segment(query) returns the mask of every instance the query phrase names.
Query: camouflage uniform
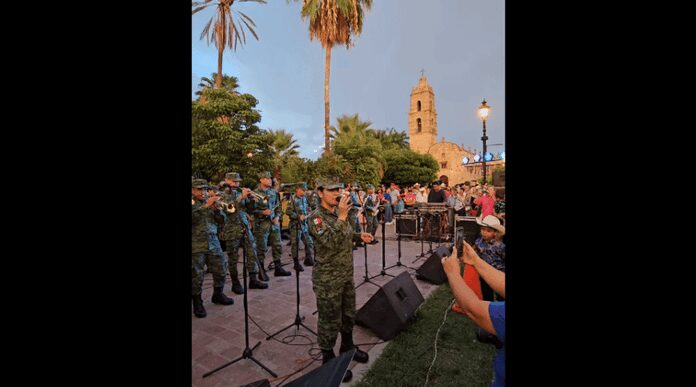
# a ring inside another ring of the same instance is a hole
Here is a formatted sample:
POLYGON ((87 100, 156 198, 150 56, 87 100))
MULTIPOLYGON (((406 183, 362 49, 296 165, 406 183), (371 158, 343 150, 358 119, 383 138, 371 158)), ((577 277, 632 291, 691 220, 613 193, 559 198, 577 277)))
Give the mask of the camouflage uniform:
POLYGON ((310 212, 315 210, 318 209, 318 208, 320 204, 320 200, 318 196, 317 191, 315 188, 314 190, 306 192, 305 196, 307 199, 309 205, 310 211, 310 212))
MULTIPOLYGON (((312 273, 313 287, 317 299, 318 319, 318 339, 319 347, 324 351, 332 351, 339 332, 343 335, 352 335, 352 331, 356 314, 353 269, 352 242, 360 239, 360 234, 355 233, 349 221, 342 221, 338 219, 338 208, 333 213, 321 206, 307 217, 309 232, 315 242, 315 265, 312 273)), ((325 188, 342 187, 341 183, 323 183, 325 188)))
MULTIPOLYGON (((241 199, 241 193, 235 189, 227 188, 223 195, 223 201, 234 206, 234 212, 224 211, 225 219, 224 227, 222 233, 222 238, 226 243, 229 260, 229 271, 231 277, 234 281, 238 279, 237 266, 239 259, 239 254, 238 250, 241 245, 243 235, 246 231, 244 250, 245 249, 247 260, 246 268, 248 273, 257 273, 257 266, 256 245, 247 216, 247 212, 253 212, 254 208, 254 202, 248 198, 241 199)), ((226 178, 236 181, 242 181, 238 173, 227 173, 226 178)))
POLYGON ((305 259, 304 263, 309 266, 313 264, 312 254, 314 247, 312 237, 309 235, 306 217, 310 211, 308 202, 306 196, 298 197, 294 193, 291 197, 289 205, 287 206, 286 213, 291 220, 289 228, 290 237, 292 244, 291 252, 293 261, 298 262, 299 248, 300 239, 304 243, 305 253, 305 259), (299 214, 305 215, 305 219, 303 221, 299 221, 299 214))
MULTIPOLYGON (((206 195, 203 201, 193 196, 192 201, 192 296, 194 300, 194 305, 202 307, 202 302, 201 298, 203 281, 205 273, 204 266, 205 264, 213 275, 215 292, 213 298, 213 302, 229 305, 233 303, 232 299, 226 298, 222 292, 225 282, 227 270, 227 260, 221 248, 217 233, 218 233, 217 222, 223 221, 223 216, 220 210, 214 209, 216 207, 204 208, 206 195)), ((195 179, 191 184, 196 188, 207 188, 207 183, 201 179, 195 179)), ((199 317, 205 317, 204 309, 199 317)))
MULTIPOLYGON (((258 188, 254 191, 267 197, 267 201, 257 201, 254 212, 255 222, 254 236, 257 244, 257 253, 258 261, 263 267, 269 239, 271 243, 273 260, 276 271, 275 275, 290 275, 290 273, 284 274, 278 274, 283 271, 281 264, 281 258, 282 252, 280 222, 273 224, 271 220, 275 218, 282 219, 282 211, 277 192, 271 187, 265 190, 258 188), (271 215, 263 215, 263 211, 267 209, 272 209, 271 215)), ((264 172, 259 175, 260 178, 271 178, 270 173, 264 172)))
MULTIPOLYGON (((365 212, 367 227, 366 231, 374 236, 376 234, 377 226, 377 217, 379 202, 376 194, 368 195, 365 200, 365 212)), ((374 189, 374 187, 368 184, 368 189, 374 189)))

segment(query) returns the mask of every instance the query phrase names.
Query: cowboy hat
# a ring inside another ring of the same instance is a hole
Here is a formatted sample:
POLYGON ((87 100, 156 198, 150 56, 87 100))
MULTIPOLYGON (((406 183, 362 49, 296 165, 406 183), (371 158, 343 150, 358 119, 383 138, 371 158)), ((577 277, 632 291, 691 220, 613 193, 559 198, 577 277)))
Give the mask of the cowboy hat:
POLYGON ((477 224, 481 225, 480 226, 492 228, 502 233, 505 233, 505 227, 502 225, 497 217, 490 215, 489 215, 482 219, 478 218, 476 220, 477 224))

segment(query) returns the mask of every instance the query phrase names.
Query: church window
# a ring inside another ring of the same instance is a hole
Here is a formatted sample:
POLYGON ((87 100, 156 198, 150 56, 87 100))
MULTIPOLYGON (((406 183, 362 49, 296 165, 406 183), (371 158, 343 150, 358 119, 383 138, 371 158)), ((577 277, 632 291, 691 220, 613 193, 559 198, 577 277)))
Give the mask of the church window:
POLYGON ((447 162, 445 161, 440 163, 441 167, 441 169, 446 169, 447 167, 447 162))
POLYGON ((421 120, 420 118, 417 118, 417 132, 421 132, 422 129, 421 120))
POLYGON ((417 101, 417 111, 421 111, 421 101, 417 101))

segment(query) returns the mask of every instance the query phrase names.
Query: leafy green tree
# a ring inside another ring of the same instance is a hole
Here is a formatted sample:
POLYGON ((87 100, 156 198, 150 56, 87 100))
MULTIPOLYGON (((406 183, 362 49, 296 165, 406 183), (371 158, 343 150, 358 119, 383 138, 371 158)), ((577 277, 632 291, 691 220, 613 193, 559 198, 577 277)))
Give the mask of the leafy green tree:
POLYGON ((438 163, 432 156, 419 154, 409 149, 391 149, 384 152, 384 157, 387 167, 381 183, 387 184, 391 182, 396 182, 403 186, 409 186, 419 182, 422 185, 426 185, 436 179, 436 174, 439 169, 438 163))

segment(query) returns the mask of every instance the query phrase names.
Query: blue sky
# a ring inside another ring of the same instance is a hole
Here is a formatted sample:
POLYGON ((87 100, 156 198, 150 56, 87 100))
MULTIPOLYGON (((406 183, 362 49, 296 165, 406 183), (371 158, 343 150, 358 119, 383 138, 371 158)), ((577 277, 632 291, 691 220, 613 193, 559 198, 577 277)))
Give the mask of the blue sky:
MULTIPOLYGON (((482 124, 475 111, 484 97, 492 108, 487 124, 488 144, 504 143, 505 119, 505 83, 504 0, 477 1, 471 0, 375 0, 371 9, 365 15, 362 34, 354 38, 354 46, 347 50, 344 45, 332 48, 330 88, 330 117, 332 126, 340 115, 358 113, 361 119, 371 121, 374 129, 394 128, 407 133, 410 90, 417 84, 421 68, 435 92, 435 105, 438 116, 438 141, 444 136, 447 140, 481 150, 482 124)), ((320 156, 323 143, 324 104, 323 100, 324 52, 319 41, 309 41, 308 23, 300 17, 301 1, 268 0, 268 4, 250 3, 235 3, 233 7, 255 20, 259 42, 247 33, 247 44, 224 52, 223 73, 239 77, 240 91, 252 94, 258 99, 262 118, 259 127, 266 129, 284 129, 292 133, 300 146, 300 156, 315 159, 320 156)), ((217 50, 198 37, 214 11, 213 6, 192 16, 192 97, 202 76, 208 76, 217 71, 217 50)), ((489 149, 495 153, 504 150, 504 146, 494 146, 489 149)))

